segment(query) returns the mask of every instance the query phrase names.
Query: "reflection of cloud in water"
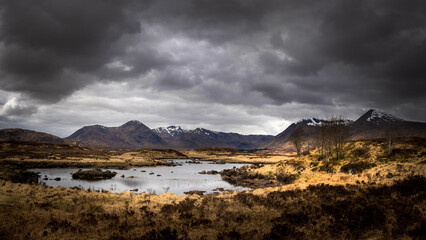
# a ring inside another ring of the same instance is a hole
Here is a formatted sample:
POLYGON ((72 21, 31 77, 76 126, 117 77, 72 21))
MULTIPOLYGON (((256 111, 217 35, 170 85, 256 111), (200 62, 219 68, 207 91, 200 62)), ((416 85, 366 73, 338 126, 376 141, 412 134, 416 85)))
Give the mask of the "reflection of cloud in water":
POLYGON ((123 179, 118 182, 125 186, 130 187, 140 187, 144 185, 144 181, 132 179, 123 179))
MULTIPOLYGON (((220 165, 203 162, 200 164, 185 164, 185 160, 181 160, 184 166, 174 167, 167 166, 151 168, 141 168, 124 170, 116 169, 117 175, 111 179, 91 182, 80 180, 74 180, 69 176, 76 169, 33 169, 33 171, 39 171, 44 175, 48 174, 49 178, 62 177, 61 181, 49 180, 45 183, 49 186, 62 186, 67 187, 80 186, 86 189, 102 189, 109 190, 113 192, 121 192, 138 188, 138 193, 146 192, 150 189, 158 194, 165 192, 171 192, 177 194, 183 194, 188 191, 197 190, 212 192, 213 189, 220 188, 235 190, 244 190, 240 187, 235 187, 226 182, 221 179, 220 175, 206 175, 197 173, 204 170, 206 171, 213 170, 219 171, 230 168, 243 166, 245 164, 226 164, 220 165), (154 172, 156 174, 149 175, 150 172, 154 172), (120 178, 123 174, 126 178, 120 178), (129 176, 135 176, 132 178, 129 176)), ((179 160, 174 161, 179 163, 179 160)))

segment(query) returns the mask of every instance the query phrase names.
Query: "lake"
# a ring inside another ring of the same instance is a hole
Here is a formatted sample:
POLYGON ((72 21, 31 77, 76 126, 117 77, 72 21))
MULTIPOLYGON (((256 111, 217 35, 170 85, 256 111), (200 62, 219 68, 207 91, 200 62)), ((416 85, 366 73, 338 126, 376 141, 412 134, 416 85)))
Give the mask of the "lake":
POLYGON ((220 164, 215 164, 211 161, 202 161, 198 164, 188 163, 189 160, 167 160, 182 165, 180 166, 167 166, 151 167, 133 168, 125 170, 115 169, 107 169, 113 172, 117 172, 117 175, 111 179, 96 181, 89 181, 76 179, 72 179, 72 173, 79 170, 75 168, 48 168, 30 169, 30 171, 41 173, 41 183, 46 185, 55 187, 59 186, 66 187, 72 187, 76 186, 81 188, 95 190, 107 190, 113 192, 120 192, 134 190, 138 190, 133 193, 143 193, 141 192, 161 194, 165 192, 171 192, 181 196, 185 192, 196 190, 203 191, 210 193, 216 192, 218 188, 237 191, 247 190, 247 188, 234 186, 222 180, 219 174, 215 175, 199 174, 202 170, 209 171, 213 170, 218 171, 235 167, 241 167, 248 164, 236 164, 232 163, 220 164), (62 179, 59 181, 53 180, 58 177, 62 179), (46 176, 49 180, 43 180, 46 176))

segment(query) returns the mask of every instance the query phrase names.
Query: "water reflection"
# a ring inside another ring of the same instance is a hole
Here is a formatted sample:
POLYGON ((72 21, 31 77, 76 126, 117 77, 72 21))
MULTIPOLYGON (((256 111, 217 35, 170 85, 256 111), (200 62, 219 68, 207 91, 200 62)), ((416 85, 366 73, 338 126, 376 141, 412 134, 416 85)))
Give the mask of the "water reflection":
POLYGON ((134 190, 135 193, 147 192, 160 194, 164 192, 171 192, 177 194, 183 194, 188 191, 198 190, 210 193, 215 189, 220 188, 231 190, 244 190, 247 188, 235 187, 226 182, 221 179, 220 175, 213 175, 199 174, 202 170, 209 171, 213 170, 218 171, 246 165, 244 164, 215 164, 209 161, 204 161, 199 164, 188 163, 187 160, 172 160, 177 163, 182 165, 173 167, 169 166, 138 168, 134 168, 126 170, 112 169, 111 171, 117 172, 117 175, 111 179, 96 181, 89 181, 72 179, 71 174, 79 169, 58 168, 44 169, 31 169, 31 171, 40 172, 42 177, 40 180, 49 186, 78 187, 86 189, 99 190, 108 190, 112 192, 120 192, 134 190), (59 181, 53 180, 58 177, 62 179, 59 181), (46 174, 48 180, 42 180, 46 174))

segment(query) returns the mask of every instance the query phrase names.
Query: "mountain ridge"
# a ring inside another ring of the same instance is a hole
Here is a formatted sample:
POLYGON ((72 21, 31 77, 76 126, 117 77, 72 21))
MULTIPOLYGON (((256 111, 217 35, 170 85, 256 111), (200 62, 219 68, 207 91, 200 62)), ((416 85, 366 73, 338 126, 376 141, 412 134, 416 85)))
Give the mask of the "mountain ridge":
MULTIPOLYGON (((304 118, 292 124, 275 136, 267 135, 244 135, 232 132, 228 133, 210 130, 202 128, 188 129, 173 125, 151 129, 138 120, 131 120, 117 127, 107 127, 99 124, 82 127, 66 138, 62 138, 46 133, 22 129, 0 129, 0 141, 27 141, 64 144, 69 143, 83 146, 113 149, 123 149, 160 148, 193 149, 203 147, 227 147, 241 149, 251 149, 264 148, 275 150, 293 151, 290 136, 296 129, 301 128, 305 144, 309 146, 315 146, 318 127, 327 120, 316 118, 304 118)), ((348 127, 348 140, 357 140, 381 138, 385 137, 387 128, 393 127, 399 137, 421 137, 426 138, 426 123, 409 121, 404 120, 393 115, 376 109, 370 109, 354 121, 345 119, 345 123, 348 127)))
MULTIPOLYGON (((348 140, 359 140, 383 138, 386 136, 386 130, 392 127, 395 130, 398 137, 421 137, 426 138, 426 123, 410 121, 404 120, 393 115, 377 109, 370 109, 354 121, 345 119, 345 123, 348 127, 348 140)), ((294 148, 290 142, 290 135, 298 128, 302 129, 305 144, 314 146, 316 141, 315 136, 320 125, 327 120, 316 118, 305 118, 293 123, 282 132, 273 138, 269 143, 264 146, 266 148, 275 150, 294 151, 294 148)))
POLYGON ((118 127, 107 127, 99 125, 86 126, 78 130, 65 139, 73 142, 77 144, 107 148, 126 149, 151 148, 163 148, 192 149, 202 147, 228 147, 242 149, 252 149, 263 145, 274 137, 270 135, 243 135, 236 133, 229 133, 214 131, 202 128, 197 128, 190 130, 184 129, 179 126, 174 126, 162 127, 151 129, 138 120, 131 120, 118 127))

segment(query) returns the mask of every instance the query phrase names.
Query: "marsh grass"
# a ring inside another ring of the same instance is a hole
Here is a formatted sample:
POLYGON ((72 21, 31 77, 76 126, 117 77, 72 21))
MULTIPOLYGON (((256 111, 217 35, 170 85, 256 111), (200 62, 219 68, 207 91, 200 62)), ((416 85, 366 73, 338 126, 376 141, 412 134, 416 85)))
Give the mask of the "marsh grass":
MULTIPOLYGON (((330 165, 333 173, 317 170, 323 165, 315 149, 310 154, 297 159, 274 156, 260 156, 253 161, 259 163, 263 159, 273 160, 273 164, 255 165, 230 172, 242 173, 245 178, 250 180, 275 181, 280 184, 244 192, 225 192, 203 196, 196 195, 182 196, 167 193, 157 195, 150 191, 140 194, 124 193, 104 193, 59 187, 55 188, 0 180, 0 239, 7 239, 320 239, 425 239, 426 217, 426 182, 425 147, 422 141, 396 143, 394 149, 412 149, 416 150, 396 150, 388 161, 380 161, 385 153, 384 146, 380 141, 348 143, 346 157, 330 165), (354 174, 348 174, 337 171, 343 166, 361 162, 377 164, 354 174), (290 181, 285 180, 290 176, 296 176, 290 181)), ((242 160, 243 156, 238 155, 235 159, 242 160)))
MULTIPOLYGON (((22 185, 19 189, 14 183, 2 182, 1 193, 15 203, 14 207, 1 205, 0 218, 2 222, 0 233, 7 239, 118 239, 231 239, 235 238, 246 239, 310 239, 320 237, 324 239, 350 239, 371 238, 380 239, 409 238, 420 239, 426 237, 423 232, 426 220, 424 207, 426 203, 425 177, 416 176, 404 180, 398 181, 391 185, 369 186, 350 185, 333 186, 325 184, 310 186, 303 190, 279 191, 266 192, 260 195, 247 192, 228 194, 200 196, 177 196, 172 194, 152 195, 150 204, 139 201, 146 198, 145 194, 138 195, 127 193, 116 194, 108 193, 98 193, 62 188, 46 188, 39 186, 22 185)), ((2 196, 2 204, 6 200, 2 196)))

